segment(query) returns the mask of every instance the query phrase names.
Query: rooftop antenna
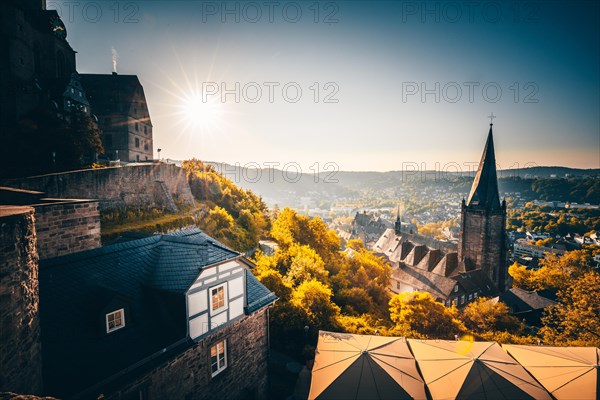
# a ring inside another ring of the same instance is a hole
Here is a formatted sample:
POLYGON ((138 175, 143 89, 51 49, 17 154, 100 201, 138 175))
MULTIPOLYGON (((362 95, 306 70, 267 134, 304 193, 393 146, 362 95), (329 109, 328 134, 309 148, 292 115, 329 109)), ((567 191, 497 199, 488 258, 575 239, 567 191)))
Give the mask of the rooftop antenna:
POLYGON ((493 111, 490 116, 487 117, 490 118, 490 126, 494 125, 493 124, 493 119, 497 117, 495 115, 494 117, 493 111))

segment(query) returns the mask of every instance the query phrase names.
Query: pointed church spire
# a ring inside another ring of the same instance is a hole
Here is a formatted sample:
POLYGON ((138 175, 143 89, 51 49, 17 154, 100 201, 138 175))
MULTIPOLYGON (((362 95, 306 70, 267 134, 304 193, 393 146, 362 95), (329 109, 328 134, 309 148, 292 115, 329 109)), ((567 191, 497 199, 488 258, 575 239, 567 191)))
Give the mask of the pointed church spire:
POLYGON ((490 123, 490 127, 486 143, 480 163, 467 201, 467 206, 495 210, 501 207, 499 196, 497 180, 496 167, 492 129, 493 123, 490 123))
POLYGON ((397 218, 394 225, 394 230, 396 235, 400 235, 401 233, 401 228, 400 209, 400 204, 398 204, 397 217, 397 218))

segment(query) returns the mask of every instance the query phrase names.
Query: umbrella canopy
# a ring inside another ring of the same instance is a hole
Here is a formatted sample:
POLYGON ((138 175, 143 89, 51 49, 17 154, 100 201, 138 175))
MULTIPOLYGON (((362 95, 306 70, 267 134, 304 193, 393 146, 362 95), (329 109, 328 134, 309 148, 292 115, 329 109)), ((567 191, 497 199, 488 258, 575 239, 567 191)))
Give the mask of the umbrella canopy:
POLYGON ((309 399, 426 399, 425 385, 418 372, 415 360, 410 351, 404 338, 346 334, 320 331, 312 374, 312 378, 309 399))
POLYGON ((408 339, 409 345, 417 361, 419 368, 433 399, 552 399, 546 390, 527 373, 525 369, 513 359, 495 342, 450 341, 438 340, 422 340, 408 339))
POLYGON ((589 400, 598 399, 600 394, 599 385, 599 366, 600 350, 595 347, 557 347, 510 345, 501 346, 514 358, 557 399, 589 400))

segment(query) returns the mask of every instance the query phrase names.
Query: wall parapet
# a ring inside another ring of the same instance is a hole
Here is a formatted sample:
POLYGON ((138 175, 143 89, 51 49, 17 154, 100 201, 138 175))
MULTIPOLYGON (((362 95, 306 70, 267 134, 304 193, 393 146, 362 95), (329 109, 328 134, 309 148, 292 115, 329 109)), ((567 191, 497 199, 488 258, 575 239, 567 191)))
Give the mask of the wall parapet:
POLYGON ((188 182, 185 170, 173 164, 157 163, 147 163, 96 169, 92 169, 50 174, 1 181, 2 185, 14 188, 44 192, 47 197, 66 199, 97 199, 100 203, 100 211, 124 210, 130 208, 153 209, 151 208, 172 209, 172 203, 181 204, 194 207, 195 203, 188 182))

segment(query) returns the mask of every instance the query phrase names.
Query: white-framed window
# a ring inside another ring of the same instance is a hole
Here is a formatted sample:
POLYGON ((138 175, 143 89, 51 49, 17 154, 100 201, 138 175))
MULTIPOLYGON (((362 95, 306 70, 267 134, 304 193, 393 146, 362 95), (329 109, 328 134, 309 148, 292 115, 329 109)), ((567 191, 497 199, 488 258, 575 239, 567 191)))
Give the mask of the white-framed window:
POLYGON ((106 330, 108 334, 119 329, 125 327, 125 315, 124 310, 122 307, 121 309, 114 311, 110 313, 106 314, 106 330))
POLYGON ((455 285, 454 290, 454 292, 458 292, 459 286, 457 285, 455 285))
POLYGON ((209 289, 210 305, 210 311, 211 315, 218 313, 226 309, 228 305, 227 288, 227 284, 226 282, 222 284, 209 289))
POLYGON ((471 294, 468 295, 468 299, 470 302, 473 298, 473 295, 471 294))
POLYGON ((215 376, 227 368, 226 344, 226 340, 223 340, 212 345, 210 349, 211 365, 211 376, 213 377, 215 376))
POLYGON ((465 300, 465 296, 464 294, 460 296, 460 304, 464 304, 465 300))

